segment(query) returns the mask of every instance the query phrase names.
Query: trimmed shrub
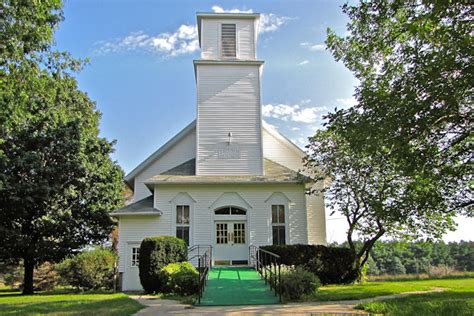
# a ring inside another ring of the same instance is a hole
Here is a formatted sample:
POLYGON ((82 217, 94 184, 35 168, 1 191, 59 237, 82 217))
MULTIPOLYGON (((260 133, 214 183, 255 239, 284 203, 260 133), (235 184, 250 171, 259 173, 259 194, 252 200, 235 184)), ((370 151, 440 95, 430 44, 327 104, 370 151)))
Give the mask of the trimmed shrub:
POLYGON ((294 267, 284 267, 281 272, 281 278, 280 289, 282 296, 290 300, 299 300, 305 295, 314 294, 320 286, 320 282, 318 278, 312 273, 306 270, 300 266, 294 267))
POLYGON ((166 280, 166 286, 164 287, 164 291, 183 295, 189 295, 197 293, 198 291, 199 274, 195 267, 191 263, 187 262, 183 262, 181 263, 173 263, 166 266, 162 269, 162 273, 163 273, 166 280))
POLYGON ((117 257, 111 250, 99 247, 92 250, 87 250, 64 260, 59 264, 55 268, 66 284, 68 284, 84 290, 99 289, 104 288, 109 289, 113 287, 114 277, 114 268, 117 257))
POLYGON ((140 247, 139 272, 140 280, 142 286, 147 293, 166 292, 167 282, 166 277, 161 271, 165 266, 171 263, 182 262, 187 260, 187 248, 186 244, 183 240, 176 237, 166 236, 162 236, 158 237, 150 237, 143 240, 140 247))
POLYGON ((282 264, 290 266, 301 266, 306 270, 315 274, 320 280, 322 284, 345 284, 352 283, 357 280, 358 271, 352 267, 356 256, 350 249, 337 247, 328 247, 320 245, 307 245, 298 244, 294 245, 279 245, 263 246, 261 248, 274 253, 280 256, 282 264))

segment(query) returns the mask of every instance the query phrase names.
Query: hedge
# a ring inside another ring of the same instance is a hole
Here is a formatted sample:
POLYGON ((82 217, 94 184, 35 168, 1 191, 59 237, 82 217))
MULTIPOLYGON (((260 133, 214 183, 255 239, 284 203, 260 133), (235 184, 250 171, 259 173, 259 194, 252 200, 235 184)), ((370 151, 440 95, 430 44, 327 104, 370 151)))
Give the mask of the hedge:
POLYGON ((176 237, 166 236, 162 236, 158 237, 150 237, 143 240, 140 247, 139 270, 139 275, 141 284, 145 291, 145 292, 150 293, 162 292, 166 288, 167 281, 163 274, 159 271, 167 265, 171 263, 182 262, 187 260, 187 248, 186 244, 183 240, 176 237))
POLYGON ((274 253, 281 257, 281 263, 290 266, 300 266, 313 273, 319 278, 322 284, 347 284, 352 283, 357 279, 358 271, 352 267, 355 259, 355 255, 349 248, 332 247, 328 247, 321 245, 308 245, 296 244, 294 245, 279 245, 263 246, 261 248, 274 253))

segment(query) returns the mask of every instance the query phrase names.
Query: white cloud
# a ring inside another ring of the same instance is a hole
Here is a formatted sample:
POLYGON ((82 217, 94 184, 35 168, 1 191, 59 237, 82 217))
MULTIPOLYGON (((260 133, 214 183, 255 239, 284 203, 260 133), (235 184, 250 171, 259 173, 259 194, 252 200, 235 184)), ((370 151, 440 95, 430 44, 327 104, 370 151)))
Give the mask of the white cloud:
POLYGON ((341 106, 344 108, 348 108, 353 106, 357 104, 357 100, 353 97, 349 97, 351 98, 340 98, 336 99, 336 104, 337 106, 341 106))
POLYGON ((215 5, 213 6, 212 7, 212 11, 216 13, 253 13, 253 10, 251 9, 245 10, 241 10, 236 8, 228 10, 222 8, 222 7, 215 5))
MULTIPOLYGON (((199 49, 199 43, 197 29, 196 25, 182 24, 173 33, 165 32, 154 35, 147 34, 141 31, 137 32, 132 32, 124 37, 109 41, 101 41, 96 44, 98 47, 93 51, 97 55, 106 55, 104 54, 132 51, 144 51, 158 54, 164 57, 171 57, 180 55, 193 53, 199 49)), ((260 26, 259 33, 274 32, 289 20, 290 18, 284 16, 280 16, 272 13, 261 14, 260 26)), ((253 13, 252 9, 235 9, 226 10, 219 6, 215 5, 211 9, 217 13, 253 13)))
POLYGON ((101 55, 126 51, 146 51, 159 54, 166 57, 192 53, 199 49, 199 45, 196 26, 183 24, 176 30, 172 33, 165 32, 154 35, 145 34, 144 32, 133 32, 126 36, 112 41, 98 43, 99 47, 95 51, 96 54, 101 55))
POLYGON ((311 51, 324 51, 326 49, 326 45, 324 44, 314 44, 307 42, 304 42, 300 43, 301 46, 306 48, 310 50, 311 51))
MULTIPOLYGON (((275 32, 290 19, 289 17, 277 15, 272 13, 262 13, 260 17, 260 22, 259 33, 275 32)), ((243 10, 235 8, 231 9, 225 9, 219 6, 215 5, 211 7, 214 13, 253 13, 253 9, 243 9, 243 10)))
POLYGON ((301 129, 298 127, 292 127, 291 130, 294 131, 298 131, 301 129))
POLYGON ((312 100, 309 98, 308 98, 301 100, 300 103, 303 104, 307 104, 311 102, 312 100))
POLYGON ((327 111, 325 107, 302 107, 297 104, 293 105, 281 104, 267 104, 262 106, 262 110, 263 116, 278 119, 285 121, 290 121, 304 123, 314 123, 321 119, 321 112, 327 111))
POLYGON ((297 64, 300 65, 300 66, 308 64, 310 62, 308 60, 304 60, 301 62, 297 64))

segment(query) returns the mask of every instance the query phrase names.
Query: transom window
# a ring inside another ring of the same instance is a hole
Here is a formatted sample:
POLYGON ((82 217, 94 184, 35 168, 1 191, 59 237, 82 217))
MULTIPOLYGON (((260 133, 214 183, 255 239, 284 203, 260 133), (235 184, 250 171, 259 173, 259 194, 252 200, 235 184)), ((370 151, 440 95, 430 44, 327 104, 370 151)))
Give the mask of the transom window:
POLYGON ((215 215, 246 215, 246 211, 242 209, 234 207, 225 207, 215 210, 215 215))
POLYGON ((190 219, 190 209, 189 205, 177 205, 176 208, 176 237, 183 239, 186 243, 188 245, 189 245, 189 241, 190 219))
POLYGON ((283 205, 272 205, 272 229, 273 241, 273 245, 284 245, 286 242, 285 237, 286 233, 285 222, 285 206, 283 205))
POLYGON ((224 57, 231 58, 235 58, 236 56, 236 24, 222 24, 221 27, 221 56, 224 57))
POLYGON ((138 267, 139 265, 139 260, 140 248, 138 247, 134 247, 132 248, 131 249, 131 266, 134 267, 138 267))

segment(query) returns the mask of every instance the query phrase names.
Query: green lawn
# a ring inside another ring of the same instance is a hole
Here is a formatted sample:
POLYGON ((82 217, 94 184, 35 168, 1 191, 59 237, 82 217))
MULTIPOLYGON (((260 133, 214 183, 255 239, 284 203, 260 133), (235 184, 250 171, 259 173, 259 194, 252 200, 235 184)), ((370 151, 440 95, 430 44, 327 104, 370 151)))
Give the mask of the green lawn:
POLYGON ((0 314, 3 315, 96 315, 130 315, 145 307, 123 294, 98 294, 86 293, 82 294, 54 292, 46 292, 33 295, 24 296, 17 292, 13 292, 3 289, 0 293, 0 314))
POLYGON ((456 291, 460 293, 466 292, 469 293, 474 294, 474 278, 457 278, 453 279, 416 280, 406 281, 369 282, 365 284, 361 285, 333 285, 321 287, 315 295, 305 298, 309 301, 326 301, 349 300, 355 300, 379 296, 395 294, 407 292, 432 290, 434 288, 441 288, 456 291))
POLYGON ((417 280, 403 281, 369 282, 363 285, 352 285, 344 286, 338 285, 324 286, 314 295, 310 297, 306 297, 306 301, 322 301, 355 300, 399 293, 418 291, 426 291, 438 288, 443 288, 445 292, 437 293, 415 295, 403 298, 375 301, 370 303, 360 304, 357 308, 366 310, 371 313, 398 316, 412 315, 421 316, 435 315, 470 316, 474 315, 474 278, 455 278, 453 279, 417 280))
POLYGON ((470 316, 474 315, 474 278, 469 279, 453 280, 442 280, 447 281, 435 285, 443 288, 447 288, 445 292, 419 295, 370 303, 362 304, 357 308, 366 310, 372 313, 377 313, 396 316, 413 315, 421 316, 436 315, 470 316))

